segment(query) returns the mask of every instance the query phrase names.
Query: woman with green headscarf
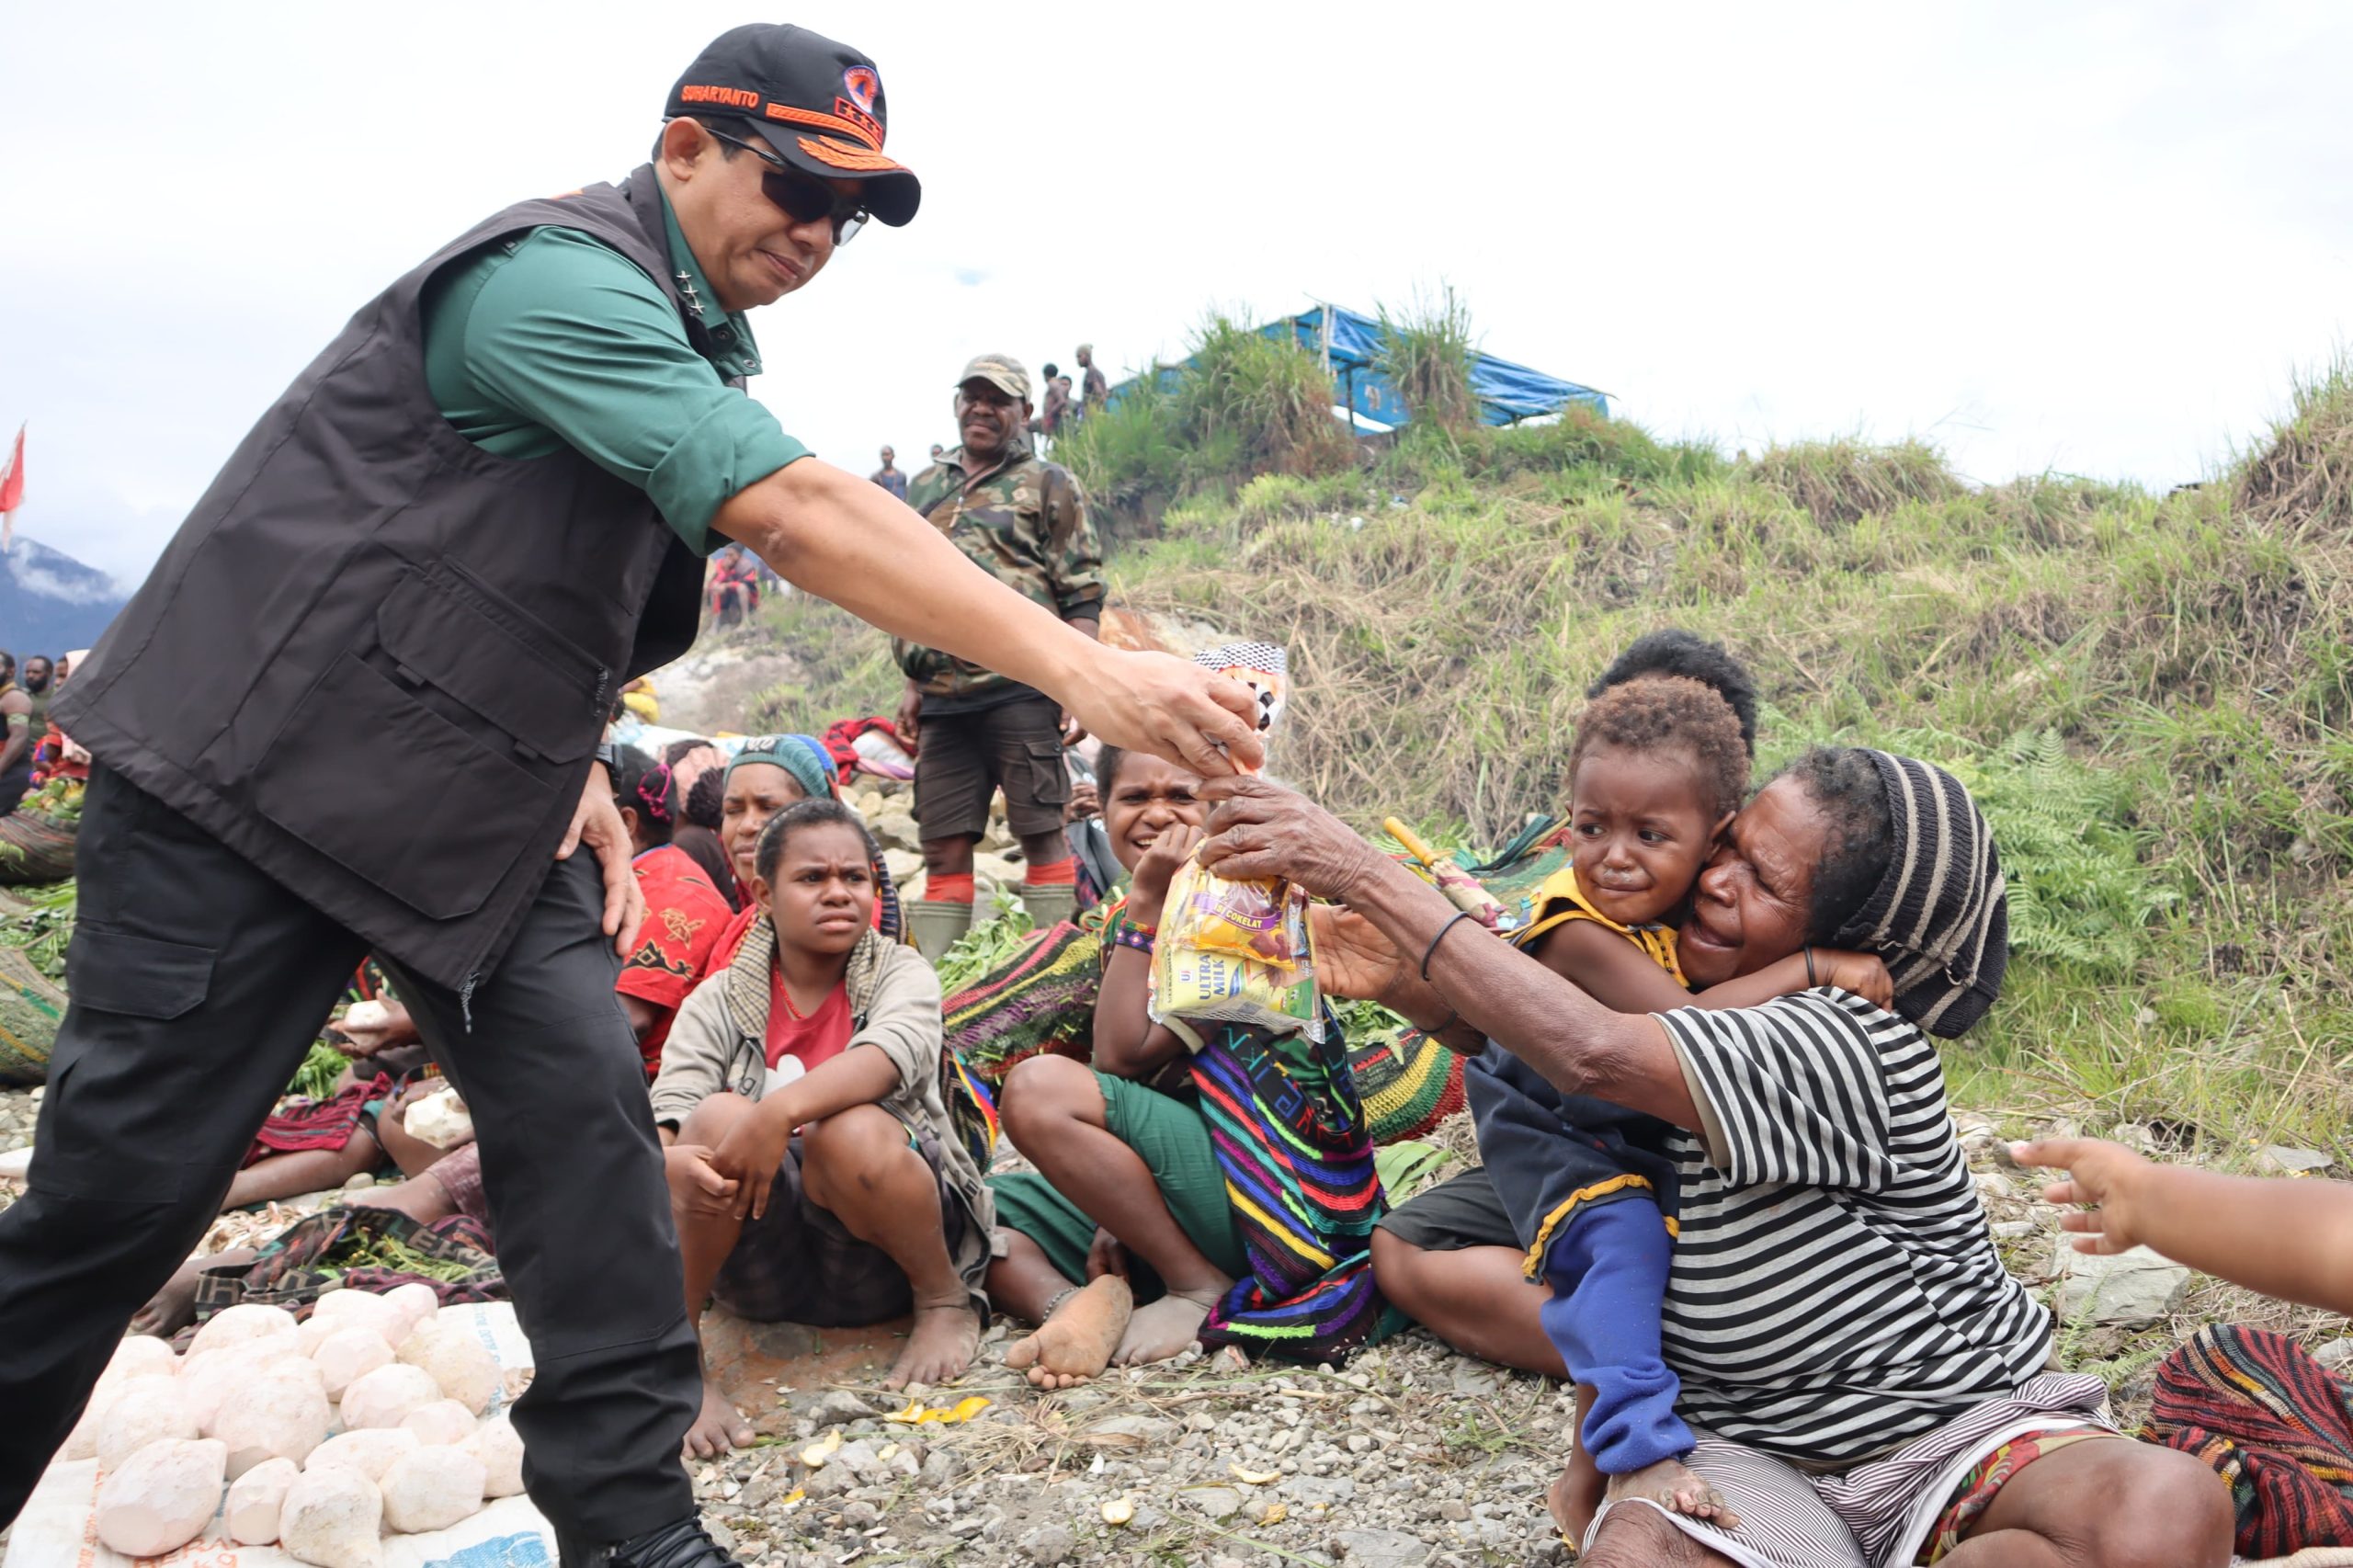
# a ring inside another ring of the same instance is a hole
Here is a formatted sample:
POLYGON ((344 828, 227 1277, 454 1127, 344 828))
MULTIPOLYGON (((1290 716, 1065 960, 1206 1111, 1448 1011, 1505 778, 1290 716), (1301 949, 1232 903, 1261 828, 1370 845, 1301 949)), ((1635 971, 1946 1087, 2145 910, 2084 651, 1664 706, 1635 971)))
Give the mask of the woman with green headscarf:
MULTIPOLYGON (((735 752, 723 775, 719 833, 741 889, 749 887, 754 878, 753 856, 762 828, 775 814, 802 799, 841 799, 835 764, 819 741, 806 734, 774 734, 750 738, 735 752)), ((872 864, 876 892, 876 930, 888 940, 900 940, 903 927, 900 898, 887 866, 879 851, 872 864)), ((745 906, 713 949, 701 973, 706 976, 726 968, 759 912, 738 896, 745 906)))

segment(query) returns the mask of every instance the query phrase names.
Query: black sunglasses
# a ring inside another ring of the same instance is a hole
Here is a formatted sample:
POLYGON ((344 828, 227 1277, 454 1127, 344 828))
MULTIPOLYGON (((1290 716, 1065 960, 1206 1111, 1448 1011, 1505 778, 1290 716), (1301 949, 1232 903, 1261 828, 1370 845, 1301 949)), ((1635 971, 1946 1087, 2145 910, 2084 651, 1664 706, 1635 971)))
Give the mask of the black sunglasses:
POLYGON ((751 153, 771 167, 762 173, 763 191, 767 199, 799 224, 829 219, 836 245, 847 244, 863 227, 869 217, 858 197, 839 195, 826 184, 788 165, 775 153, 751 142, 716 131, 707 124, 702 127, 714 140, 751 153))

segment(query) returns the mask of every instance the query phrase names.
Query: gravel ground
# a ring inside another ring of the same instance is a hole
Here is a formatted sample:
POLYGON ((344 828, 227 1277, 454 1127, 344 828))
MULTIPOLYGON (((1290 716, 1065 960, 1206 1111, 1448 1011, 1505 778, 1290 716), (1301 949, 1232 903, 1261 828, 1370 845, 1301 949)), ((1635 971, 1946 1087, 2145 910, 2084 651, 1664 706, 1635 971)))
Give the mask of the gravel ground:
POLYGON ((1556 1473, 1573 1409, 1565 1390, 1458 1358, 1415 1330, 1358 1357, 1341 1371, 1194 1358, 1059 1394, 1040 1395, 995 1364, 1006 1335, 994 1330, 982 1365, 957 1385, 925 1396, 939 1406, 976 1392, 997 1402, 966 1425, 906 1427, 878 1419, 899 1402, 870 1388, 798 1389, 786 1395, 799 1417, 793 1438, 695 1467, 699 1494, 745 1562, 808 1568, 857 1562, 1060 1564, 1063 1562, 1336 1563, 1358 1565, 1555 1563, 1568 1558, 1543 1516, 1542 1491, 1556 1473), (801 1457, 836 1431, 846 1441, 814 1471, 801 1457))
MULTIPOLYGON (((706 1515, 745 1563, 790 1568, 907 1562, 986 1568, 1070 1563, 1310 1565, 1313 1568, 1491 1568, 1571 1561, 1545 1516, 1542 1494, 1567 1454, 1574 1412, 1566 1389, 1459 1357, 1416 1328, 1334 1370, 1196 1355, 1059 1394, 1040 1394, 1000 1364, 1009 1330, 993 1327, 978 1365, 958 1383, 925 1392, 921 1404, 940 1409, 976 1393, 993 1402, 966 1423, 910 1426, 882 1420, 907 1402, 870 1383, 796 1382, 783 1362, 770 1411, 746 1411, 777 1436, 722 1460, 690 1465, 706 1515), (813 1467, 803 1454, 839 1440, 813 1467)), ((2279 1306, 2201 1278, 2167 1321, 2143 1328, 2075 1324, 2061 1331, 2069 1365, 2109 1373, 2126 1422, 2138 1418, 2156 1356, 2205 1321, 2253 1321, 2303 1335, 2331 1363, 2347 1358, 2341 1321, 2279 1306)), ((2054 1276, 2055 1212, 2032 1199, 2033 1178, 2000 1168, 1987 1119, 1959 1114, 1989 1220, 2013 1272, 2038 1290, 2054 1276)), ((0 1092, 0 1154, 30 1142, 37 1092, 0 1092)), ((1437 1141, 1467 1151, 1467 1130, 1449 1124, 1437 1141)))

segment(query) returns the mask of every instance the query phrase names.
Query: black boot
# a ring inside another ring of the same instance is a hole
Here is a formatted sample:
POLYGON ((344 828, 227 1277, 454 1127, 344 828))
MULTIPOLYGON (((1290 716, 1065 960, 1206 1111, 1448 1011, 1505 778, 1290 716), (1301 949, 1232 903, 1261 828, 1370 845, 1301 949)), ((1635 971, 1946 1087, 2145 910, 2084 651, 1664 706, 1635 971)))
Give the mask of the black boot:
POLYGON ((692 1516, 618 1543, 591 1546, 558 1534, 561 1568, 743 1568, 739 1562, 710 1539, 699 1516, 692 1516))

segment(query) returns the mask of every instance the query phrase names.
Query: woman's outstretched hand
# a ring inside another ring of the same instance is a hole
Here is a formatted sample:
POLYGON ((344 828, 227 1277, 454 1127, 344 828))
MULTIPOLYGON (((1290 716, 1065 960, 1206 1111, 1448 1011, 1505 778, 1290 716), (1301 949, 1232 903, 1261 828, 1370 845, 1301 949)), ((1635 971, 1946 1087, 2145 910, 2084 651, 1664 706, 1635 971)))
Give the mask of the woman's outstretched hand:
POLYGON ((1376 867, 1378 852, 1353 830, 1297 792, 1257 777, 1225 777, 1208 779, 1195 794, 1214 806, 1205 824, 1210 836, 1200 849, 1201 865, 1234 881, 1286 878, 1315 896, 1345 902, 1376 867))

